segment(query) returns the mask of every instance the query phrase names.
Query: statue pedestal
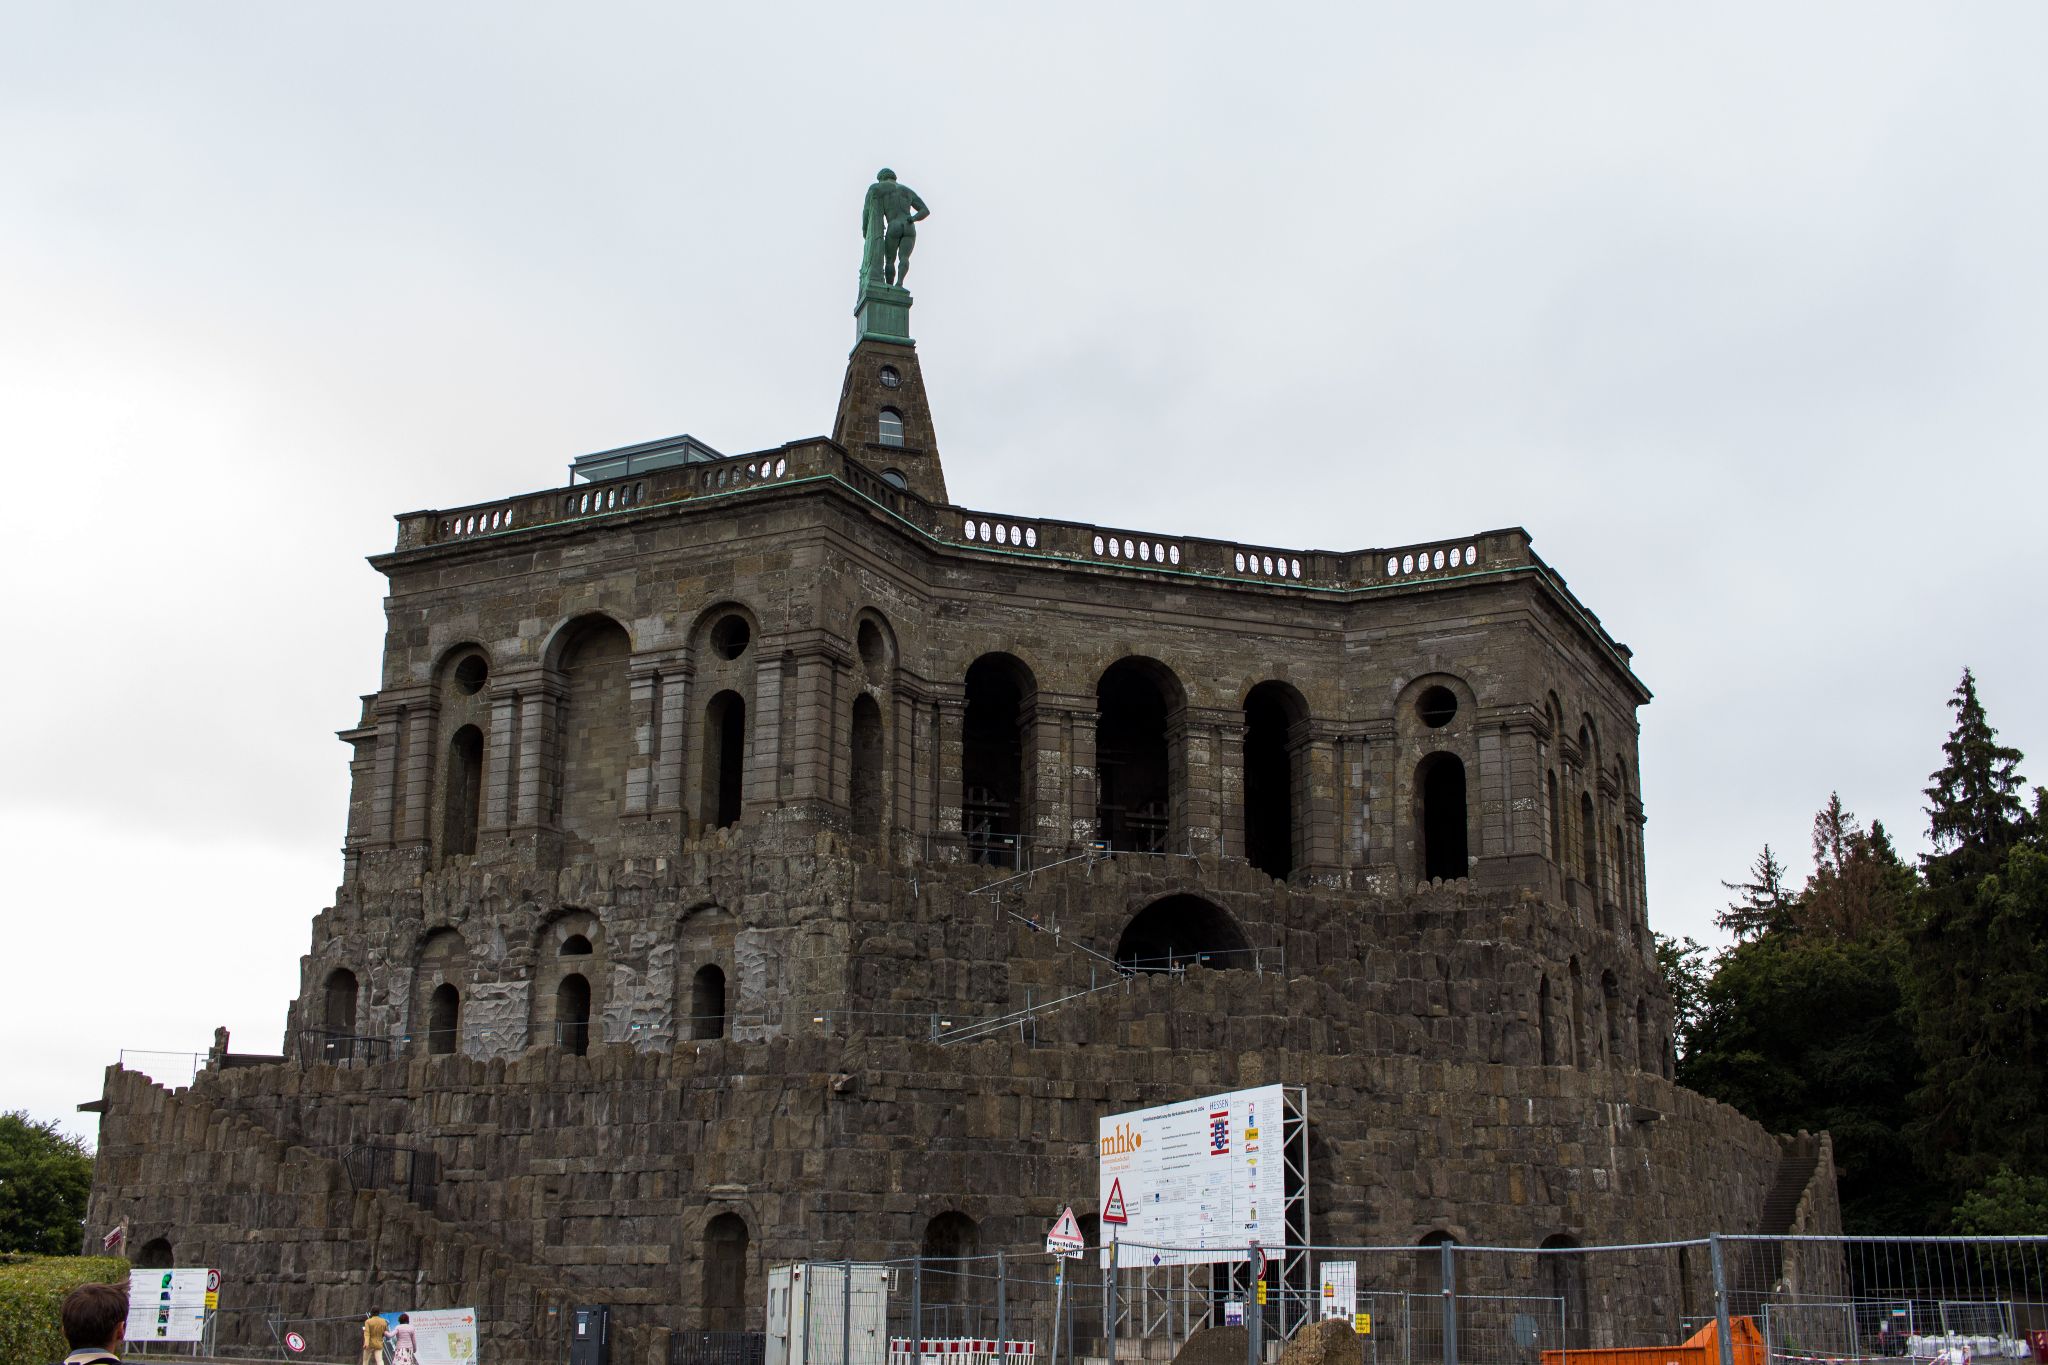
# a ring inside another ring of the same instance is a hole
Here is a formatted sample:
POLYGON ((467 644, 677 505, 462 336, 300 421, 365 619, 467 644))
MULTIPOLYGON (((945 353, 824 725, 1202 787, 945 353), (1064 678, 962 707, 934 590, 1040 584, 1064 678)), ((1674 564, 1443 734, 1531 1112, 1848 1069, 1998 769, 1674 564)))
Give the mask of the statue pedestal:
POLYGON ((876 282, 865 282, 856 306, 856 341, 870 339, 912 344, 908 326, 908 317, 913 298, 907 288, 876 282))

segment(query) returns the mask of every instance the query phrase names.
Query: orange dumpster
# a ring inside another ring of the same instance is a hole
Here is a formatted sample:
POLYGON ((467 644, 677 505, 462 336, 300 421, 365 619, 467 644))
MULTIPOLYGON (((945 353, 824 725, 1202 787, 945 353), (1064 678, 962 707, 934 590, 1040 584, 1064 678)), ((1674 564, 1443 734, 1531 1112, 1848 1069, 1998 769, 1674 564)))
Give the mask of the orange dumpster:
MULTIPOLYGON (((1717 1323, 1710 1321, 1681 1345, 1546 1350, 1541 1353, 1543 1365, 1720 1365, 1717 1323)), ((1765 1345, 1753 1319, 1746 1315, 1731 1318, 1732 1356, 1734 1365, 1765 1365, 1765 1345)))

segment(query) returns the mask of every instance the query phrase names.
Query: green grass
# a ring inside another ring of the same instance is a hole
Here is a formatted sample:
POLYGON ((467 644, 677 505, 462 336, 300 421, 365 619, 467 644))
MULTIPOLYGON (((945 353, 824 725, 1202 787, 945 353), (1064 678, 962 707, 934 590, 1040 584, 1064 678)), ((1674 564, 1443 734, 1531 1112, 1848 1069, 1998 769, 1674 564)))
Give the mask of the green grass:
POLYGON ((95 1281, 115 1284, 126 1290, 130 1266, 120 1257, 0 1257, 0 1365, 45 1365, 62 1360, 69 1350, 62 1334, 60 1312, 63 1299, 74 1287, 95 1281))

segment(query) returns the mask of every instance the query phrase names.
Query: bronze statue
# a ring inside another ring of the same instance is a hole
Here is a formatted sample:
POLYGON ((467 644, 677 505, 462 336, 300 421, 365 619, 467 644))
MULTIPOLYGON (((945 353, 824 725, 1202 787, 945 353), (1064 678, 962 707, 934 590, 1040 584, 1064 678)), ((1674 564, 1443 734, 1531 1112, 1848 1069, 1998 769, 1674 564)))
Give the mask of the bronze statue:
POLYGON ((862 211, 862 226, 866 247, 862 273, 864 283, 878 282, 902 286, 916 239, 915 224, 930 216, 930 210, 914 191, 897 181, 894 171, 886 167, 878 171, 876 182, 868 189, 862 211))

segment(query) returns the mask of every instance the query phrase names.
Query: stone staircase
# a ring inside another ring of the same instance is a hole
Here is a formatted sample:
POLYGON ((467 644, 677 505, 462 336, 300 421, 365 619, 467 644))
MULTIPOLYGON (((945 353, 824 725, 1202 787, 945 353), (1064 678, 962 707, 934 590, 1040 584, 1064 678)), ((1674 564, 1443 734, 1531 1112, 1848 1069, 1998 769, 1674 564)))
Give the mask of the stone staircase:
MULTIPOLYGON (((1782 1237, 1792 1232, 1798 1211, 1819 1165, 1822 1151, 1818 1140, 1803 1132, 1785 1142, 1776 1171, 1753 1231, 1759 1236, 1782 1237)), ((1730 1269, 1733 1279, 1730 1294, 1730 1314, 1758 1316, 1774 1288, 1785 1277, 1785 1246, 1778 1242, 1742 1242, 1730 1269)))

